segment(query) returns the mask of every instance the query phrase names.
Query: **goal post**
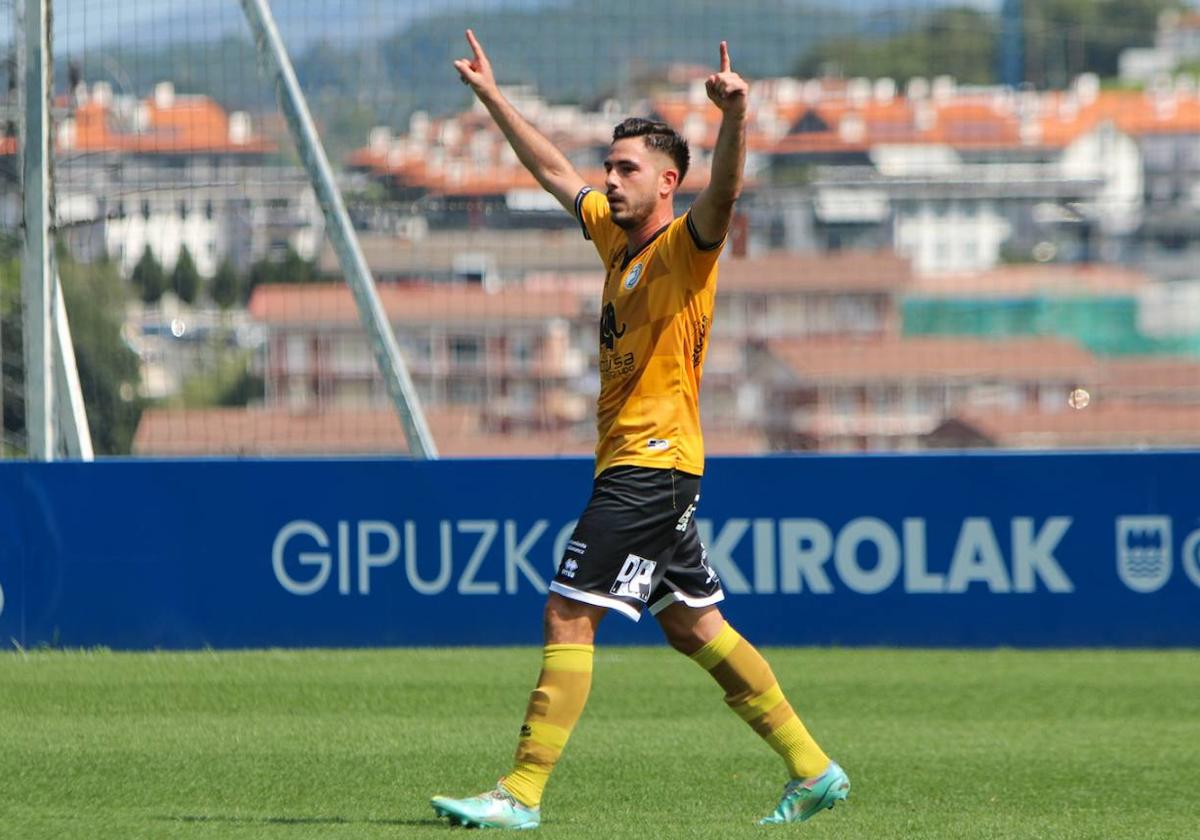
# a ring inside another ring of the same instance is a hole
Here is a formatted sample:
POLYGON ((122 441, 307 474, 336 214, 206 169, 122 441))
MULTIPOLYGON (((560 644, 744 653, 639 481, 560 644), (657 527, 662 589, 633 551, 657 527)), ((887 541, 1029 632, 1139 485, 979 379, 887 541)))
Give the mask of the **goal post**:
POLYGON ((346 210, 290 60, 273 18, 268 0, 240 0, 261 58, 272 76, 280 105, 306 171, 314 186, 340 267, 351 289, 388 393, 404 427, 412 455, 419 458, 437 458, 437 449, 421 408, 416 391, 390 325, 346 210))

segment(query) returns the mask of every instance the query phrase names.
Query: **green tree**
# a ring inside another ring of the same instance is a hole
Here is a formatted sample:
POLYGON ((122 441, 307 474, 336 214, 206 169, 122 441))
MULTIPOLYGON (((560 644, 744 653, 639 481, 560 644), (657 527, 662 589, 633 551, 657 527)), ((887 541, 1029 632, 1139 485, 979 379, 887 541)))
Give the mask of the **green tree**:
MULTIPOLYGON (((58 264, 86 413, 95 451, 105 455, 128 454, 143 409, 138 390, 140 367, 138 358, 121 337, 125 300, 125 288, 117 267, 109 262, 86 265, 76 264, 66 253, 59 251, 58 264)), ((0 241, 0 332, 6 375, 3 421, 6 434, 20 439, 25 433, 24 403, 22 397, 24 385, 19 262, 0 241)))
POLYGON ((825 75, 862 76, 871 78, 890 77, 903 81, 918 76, 952 75, 961 82, 982 84, 993 81, 997 58, 995 17, 972 8, 949 7, 927 14, 914 29, 886 38, 850 37, 824 42, 806 53, 796 66, 796 75, 809 77, 825 75))
POLYGON ((229 309, 241 300, 242 282, 238 274, 229 260, 223 260, 219 267, 210 287, 213 301, 223 310, 229 309))
POLYGON ((277 282, 288 283, 309 283, 319 280, 314 262, 306 261, 289 244, 276 272, 277 282))
POLYGON ((213 343, 211 349, 214 354, 219 354, 218 361, 212 370, 189 378, 183 383, 180 395, 175 401, 179 405, 190 408, 211 407, 244 407, 255 401, 261 401, 264 394, 264 380, 251 371, 252 355, 249 351, 229 350, 226 344, 218 341, 213 343))
POLYGON ((146 245, 143 254, 135 266, 131 278, 132 283, 143 301, 147 303, 153 303, 159 301, 166 288, 166 278, 162 267, 154 256, 149 245, 146 245))
POLYGON ((83 397, 95 451, 99 454, 129 454, 143 406, 138 390, 140 379, 140 360, 122 337, 125 302, 124 286, 116 265, 107 261, 91 265, 78 264, 64 254, 59 257, 59 268, 83 397))
POLYGON ((4 251, 0 262, 0 355, 4 359, 3 392, 3 424, 4 428, 3 455, 17 454, 10 446, 10 440, 23 438, 25 427, 23 392, 23 336, 20 299, 21 290, 19 261, 16 255, 19 251, 20 243, 9 237, 0 237, 0 250, 4 251))
POLYGON ((201 280, 198 270, 187 246, 183 244, 171 275, 171 287, 180 300, 190 304, 195 302, 199 294, 201 284, 201 280))
POLYGON ((246 299, 248 300, 257 286, 265 284, 286 283, 290 284, 317 282, 321 280, 315 261, 306 261, 289 245, 281 259, 275 260, 264 258, 252 264, 247 278, 246 299))
POLYGON ((244 295, 243 302, 248 301, 255 288, 261 285, 279 282, 276 278, 277 274, 277 265, 265 257, 252 263, 249 269, 243 291, 244 295))
POLYGON ((1024 0, 1025 63, 1027 80, 1040 87, 1061 87, 1080 72, 1094 72, 1103 78, 1117 75, 1119 54, 1126 48, 1153 44, 1159 16, 1163 11, 1185 7, 1181 0, 1024 0))

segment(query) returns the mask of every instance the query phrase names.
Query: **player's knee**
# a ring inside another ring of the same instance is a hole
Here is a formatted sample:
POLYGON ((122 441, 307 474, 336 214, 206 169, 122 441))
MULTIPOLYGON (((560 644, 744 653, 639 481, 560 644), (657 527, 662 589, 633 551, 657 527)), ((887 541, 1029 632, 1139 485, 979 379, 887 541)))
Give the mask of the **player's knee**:
POLYGON ((672 618, 660 621, 667 642, 674 650, 689 656, 699 650, 705 643, 699 628, 695 622, 688 622, 676 620, 672 618))
POLYGON ((715 607, 708 607, 695 609, 677 603, 659 613, 657 617, 668 644, 677 651, 689 656, 698 651, 714 638, 725 626, 725 619, 715 607))
POLYGON ((605 609, 563 597, 553 592, 548 599, 544 615, 544 636, 547 644, 593 644, 597 626, 604 613, 605 609))

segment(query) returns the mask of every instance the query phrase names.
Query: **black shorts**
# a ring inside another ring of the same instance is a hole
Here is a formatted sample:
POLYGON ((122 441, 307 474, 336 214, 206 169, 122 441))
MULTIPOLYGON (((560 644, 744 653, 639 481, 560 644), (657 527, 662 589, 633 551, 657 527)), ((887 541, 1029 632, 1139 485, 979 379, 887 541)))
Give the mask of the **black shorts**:
POLYGON ((616 610, 636 621, 648 605, 652 615, 678 601, 695 608, 710 605, 725 598, 718 578, 707 562, 707 553, 698 536, 694 516, 699 500, 700 477, 670 469, 618 466, 606 470, 595 478, 592 495, 566 548, 550 590, 568 598, 616 610))

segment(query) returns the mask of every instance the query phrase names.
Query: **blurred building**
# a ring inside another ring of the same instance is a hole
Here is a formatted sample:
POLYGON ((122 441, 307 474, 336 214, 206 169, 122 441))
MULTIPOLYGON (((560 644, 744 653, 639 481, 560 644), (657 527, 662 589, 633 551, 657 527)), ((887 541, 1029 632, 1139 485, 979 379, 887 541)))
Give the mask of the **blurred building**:
MULTIPOLYGON (((293 249, 305 259, 314 259, 323 240, 324 220, 307 177, 295 168, 271 163, 278 146, 256 131, 248 113, 226 111, 210 97, 179 95, 171 82, 160 83, 146 100, 113 93, 107 82, 80 86, 69 96, 56 100, 55 210, 59 236, 81 262, 112 258, 128 275, 147 248, 169 271, 186 245, 203 277, 213 276, 222 260, 228 259, 241 271, 255 261, 293 249)), ((0 200, 0 219, 6 227, 16 227, 21 218, 20 194, 6 193, 0 200)), ((0 153, 16 171, 15 144, 6 144, 0 153)))
MULTIPOLYGON (((919 274, 984 270, 1008 261, 1152 261, 1167 276, 1189 275, 1200 194, 1200 98, 1194 81, 1185 76, 1148 91, 1101 90, 1097 77, 1085 74, 1066 91, 1017 91, 1004 87, 964 87, 948 77, 910 79, 902 92, 893 79, 769 79, 755 82, 748 134, 750 188, 741 205, 749 218, 747 251, 891 249, 911 260, 919 274)), ((350 167, 378 181, 432 224, 462 228, 567 227, 572 222, 526 173, 486 114, 478 109, 437 119, 416 114, 404 134, 376 128, 368 146, 351 156, 350 167)), ((515 93, 532 118, 566 152, 587 180, 599 184, 611 126, 626 113, 611 101, 597 111, 547 105, 526 89, 515 93)), ((704 185, 720 118, 705 96, 702 78, 681 77, 680 83, 630 106, 627 111, 665 119, 690 140, 696 162, 684 185, 683 204, 704 185)))
POLYGON ((1154 47, 1128 48, 1122 51, 1118 61, 1118 73, 1122 81, 1137 83, 1154 83, 1175 73, 1182 65, 1200 62, 1200 13, 1193 10, 1170 9, 1160 13, 1154 47))
POLYGON ((864 451, 915 450, 922 447, 922 439, 935 430, 944 419, 967 407, 980 411, 1050 413, 1067 410, 1069 393, 1082 384, 1098 380, 1098 359, 1072 343, 1054 339, 996 340, 958 338, 875 338, 871 339, 775 340, 761 350, 760 373, 766 380, 768 433, 773 450, 864 451))
MULTIPOLYGON (((576 291, 508 289, 494 294, 474 284, 442 285, 382 285, 378 292, 422 401, 432 409, 469 408, 488 428, 498 431, 536 432, 573 427, 585 435, 591 420, 586 366, 595 338, 598 289, 591 307, 576 291)), ((267 285, 256 288, 249 305, 250 314, 266 333, 261 371, 265 381, 265 408, 319 413, 336 409, 384 408, 391 404, 349 288, 340 284, 267 285)))
MULTIPOLYGON (((1030 418, 1087 417, 1117 405, 1134 405, 1151 412, 1200 405, 1200 361, 1163 354, 1173 346, 1138 333, 1138 302, 1155 282, 1136 272, 1104 267, 1022 266, 965 276, 919 277, 907 261, 887 252, 845 252, 829 255, 772 254, 761 258, 724 258, 700 401, 710 452, 910 450, 963 443, 948 421, 981 415, 1030 418), (1071 409, 1071 393, 1086 391, 1089 407, 1071 409)), ((597 267, 588 272, 532 272, 523 279, 498 283, 491 291, 480 282, 385 283, 379 289, 437 439, 466 454, 468 438, 493 441, 495 454, 585 451, 594 443, 596 327, 602 273, 597 267)), ((323 442, 355 413, 389 412, 390 404, 349 290, 339 284, 259 286, 249 311, 261 334, 264 401, 245 418, 211 414, 211 422, 258 423, 245 439, 258 439, 272 425, 323 442)), ((204 449, 234 435, 211 430, 186 443, 194 417, 156 412, 149 415, 160 431, 139 438, 144 446, 170 438, 174 453, 191 444, 204 449)), ((1188 445, 1187 428, 1171 439, 1164 426, 1158 445, 1188 445)), ((1070 420, 1044 420, 1051 432, 1070 420)), ((1142 440, 1130 432, 1128 446, 1142 440)))

